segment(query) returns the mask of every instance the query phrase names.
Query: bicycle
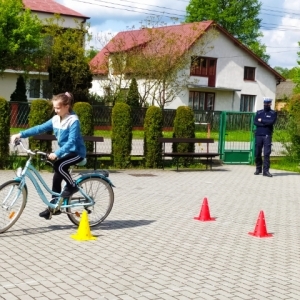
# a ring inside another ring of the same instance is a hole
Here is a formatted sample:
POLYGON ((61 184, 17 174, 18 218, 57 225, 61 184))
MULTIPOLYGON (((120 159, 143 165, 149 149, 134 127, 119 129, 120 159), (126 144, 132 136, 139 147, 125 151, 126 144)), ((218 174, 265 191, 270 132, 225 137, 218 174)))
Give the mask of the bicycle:
MULTIPOLYGON (((79 173, 74 179, 79 191, 75 194, 68 198, 60 197, 60 194, 52 191, 41 176, 39 172, 32 163, 33 156, 41 155, 41 159, 48 163, 53 164, 47 158, 47 153, 38 150, 34 151, 25 148, 20 138, 14 142, 14 148, 20 145, 29 156, 25 164, 24 168, 18 167, 16 171, 16 177, 12 180, 7 181, 0 186, 0 201, 2 200, 0 208, 0 233, 4 233, 15 224, 21 215, 26 205, 28 196, 28 189, 26 183, 26 178, 30 179, 34 186, 40 198, 50 209, 50 219, 54 213, 59 211, 66 213, 69 219, 74 225, 78 226, 80 222, 80 217, 83 210, 87 211, 90 226, 92 227, 97 225, 104 221, 111 211, 114 201, 114 195, 113 188, 114 186, 108 177, 109 175, 107 171, 100 171, 84 173, 79 173), (41 186, 56 199, 55 203, 50 203, 41 187, 41 186)), ((84 162, 76 165, 84 165, 84 162)))

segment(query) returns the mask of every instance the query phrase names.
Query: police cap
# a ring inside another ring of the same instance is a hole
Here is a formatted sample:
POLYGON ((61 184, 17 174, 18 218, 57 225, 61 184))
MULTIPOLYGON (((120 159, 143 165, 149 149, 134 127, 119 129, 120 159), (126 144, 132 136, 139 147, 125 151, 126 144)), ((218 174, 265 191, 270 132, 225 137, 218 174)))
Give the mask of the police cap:
POLYGON ((270 104, 272 101, 272 99, 268 97, 264 97, 263 100, 264 104, 270 104))

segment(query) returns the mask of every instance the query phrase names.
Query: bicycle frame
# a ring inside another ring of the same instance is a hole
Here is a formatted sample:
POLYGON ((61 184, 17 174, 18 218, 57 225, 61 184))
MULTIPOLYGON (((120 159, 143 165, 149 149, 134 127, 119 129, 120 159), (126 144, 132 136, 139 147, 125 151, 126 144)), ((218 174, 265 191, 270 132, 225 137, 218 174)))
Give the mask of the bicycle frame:
MULTIPOLYGON (((38 171, 32 164, 32 157, 37 154, 41 154, 46 155, 42 152, 33 152, 25 148, 20 140, 20 143, 23 148, 30 155, 25 165, 24 169, 18 168, 17 176, 14 180, 21 182, 19 187, 20 191, 15 199, 12 204, 13 205, 16 200, 24 187, 27 189, 26 182, 26 177, 30 179, 34 186, 39 196, 46 205, 52 209, 56 209, 60 204, 60 208, 66 208, 70 207, 83 206, 83 205, 87 206, 94 205, 94 202, 92 198, 91 199, 79 185, 78 187, 80 192, 85 199, 90 202, 85 201, 84 204, 80 203, 73 203, 70 205, 67 204, 69 198, 60 199, 60 193, 56 193, 51 190, 38 171), (50 203, 47 198, 41 187, 41 184, 45 188, 48 193, 58 198, 60 200, 56 203, 50 203)), ((83 180, 87 178, 95 177, 103 179, 107 182, 112 186, 114 186, 109 179, 100 173, 93 172, 80 176, 76 181, 77 185, 83 180)))
MULTIPOLYGON (((22 189, 24 185, 25 187, 26 183, 26 177, 30 179, 34 186, 39 196, 46 205, 51 208, 54 209, 58 207, 60 200, 59 202, 54 204, 49 201, 46 196, 41 187, 41 185, 44 187, 49 194, 54 196, 58 198, 60 198, 60 194, 58 193, 53 192, 46 183, 42 177, 36 169, 31 163, 31 156, 27 161, 24 169, 23 169, 20 177, 17 177, 14 179, 20 181, 20 192, 22 189)), ((89 200, 89 202, 85 202, 85 205, 93 205, 94 203, 92 199, 84 192, 84 190, 79 187, 80 192, 85 198, 89 200)), ((68 205, 66 204, 68 199, 69 198, 65 198, 62 203, 60 207, 63 208, 78 206, 82 206, 82 204, 76 204, 68 205)))

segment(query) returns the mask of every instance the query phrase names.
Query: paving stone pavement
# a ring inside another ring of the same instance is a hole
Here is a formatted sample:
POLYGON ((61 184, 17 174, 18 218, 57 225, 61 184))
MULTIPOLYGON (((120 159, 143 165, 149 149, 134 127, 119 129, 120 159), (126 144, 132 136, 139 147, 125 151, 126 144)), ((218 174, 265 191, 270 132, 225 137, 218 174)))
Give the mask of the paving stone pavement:
MULTIPOLYGON (((22 216, 12 228, 0 236, 0 299, 35 299, 39 300, 54 299, 140 300, 179 299, 300 299, 300 234, 299 215, 300 174, 273 170, 274 178, 253 175, 254 167, 243 165, 224 165, 215 167, 212 171, 127 170, 110 173, 110 177, 115 186, 115 202, 111 213, 101 225, 90 229, 97 240, 80 242, 69 237, 78 230, 71 224, 66 215, 55 216, 49 221, 39 218, 38 214, 44 207, 33 187, 29 184, 29 199, 22 216), (260 211, 264 212, 268 232, 273 233, 273 237, 265 238, 252 237, 248 232, 253 232, 260 211), (199 213, 204 197, 208 200, 211 215, 216 221, 202 222, 194 219, 199 213)), ((14 177, 14 171, 0 171, 0 184, 14 177)), ((43 177, 51 184, 52 173, 43 172, 43 177)))

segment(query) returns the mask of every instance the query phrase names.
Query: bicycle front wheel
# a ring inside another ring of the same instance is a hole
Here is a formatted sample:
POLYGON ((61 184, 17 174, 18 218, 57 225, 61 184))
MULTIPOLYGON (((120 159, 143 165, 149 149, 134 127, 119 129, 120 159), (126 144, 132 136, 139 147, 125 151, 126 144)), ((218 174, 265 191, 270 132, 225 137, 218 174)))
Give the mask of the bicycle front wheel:
POLYGON ((80 193, 74 194, 68 201, 68 205, 83 204, 79 206, 69 207, 66 209, 69 218, 72 223, 78 226, 80 222, 80 218, 83 210, 86 210, 88 214, 89 223, 91 227, 95 226, 100 223, 104 221, 109 214, 113 206, 114 200, 114 194, 111 185, 104 180, 100 178, 88 178, 84 180, 78 185, 95 201, 93 206, 84 205, 85 202, 89 202, 80 193))
POLYGON ((0 233, 3 233, 13 226, 19 218, 23 211, 25 207, 27 199, 27 189, 25 185, 21 191, 19 187, 20 182, 12 180, 5 183, 0 186, 0 204, 1 202, 0 211, 0 233))

